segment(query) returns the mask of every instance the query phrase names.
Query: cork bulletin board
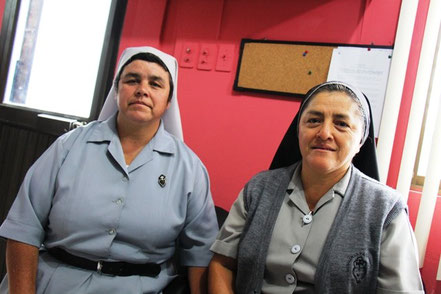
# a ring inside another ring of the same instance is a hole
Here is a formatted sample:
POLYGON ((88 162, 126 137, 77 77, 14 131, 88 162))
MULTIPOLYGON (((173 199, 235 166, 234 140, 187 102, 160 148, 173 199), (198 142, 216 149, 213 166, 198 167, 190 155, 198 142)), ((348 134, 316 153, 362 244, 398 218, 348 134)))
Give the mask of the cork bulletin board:
POLYGON ((303 96, 309 89, 318 84, 326 81, 333 51, 335 48, 344 46, 369 48, 370 46, 339 44, 294 42, 259 40, 243 39, 241 43, 240 54, 234 85, 234 90, 239 91, 249 91, 282 95, 289 96, 303 96))

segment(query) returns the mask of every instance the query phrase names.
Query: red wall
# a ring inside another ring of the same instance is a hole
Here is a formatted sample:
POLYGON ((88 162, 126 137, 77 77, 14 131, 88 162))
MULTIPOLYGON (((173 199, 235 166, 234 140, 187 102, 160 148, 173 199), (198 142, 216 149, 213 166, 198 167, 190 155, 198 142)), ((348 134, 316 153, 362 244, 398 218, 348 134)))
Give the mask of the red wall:
POLYGON ((198 48, 203 44, 231 44, 235 46, 234 67, 231 72, 207 71, 190 68, 180 68, 178 94, 182 117, 185 140, 190 147, 196 151, 208 168, 211 178, 213 194, 216 204, 228 209, 247 180, 258 171, 268 168, 275 150, 298 108, 300 100, 283 98, 277 96, 236 93, 232 90, 239 49, 240 39, 245 38, 345 43, 388 45, 393 45, 400 6, 400 2, 375 0, 370 1, 338 0, 297 1, 235 0, 205 0, 168 1, 168 5, 161 5, 166 1, 129 1, 129 3, 121 47, 150 44, 176 56, 180 60, 183 43, 194 42, 198 48), (377 22, 381 14, 388 17, 381 17, 382 23, 377 22))
MULTIPOLYGON (((424 265, 421 272, 426 288, 428 294, 437 293, 441 293, 441 281, 436 281, 436 277, 441 255, 441 197, 438 197, 436 203, 434 215, 430 231, 430 233, 426 250, 426 255, 424 261, 424 265)), ((415 227, 421 196, 421 192, 417 191, 410 191, 408 202, 409 210, 409 215, 412 226, 415 227)))
MULTIPOLYGON (((198 154, 208 168, 211 179, 213 196, 216 204, 228 209, 247 180, 257 172, 267 168, 280 141, 298 108, 300 101, 296 99, 248 93, 237 93, 232 90, 239 49, 240 39, 245 38, 321 42, 387 45, 393 45, 401 0, 325 0, 303 1, 281 0, 276 1, 258 0, 129 0, 120 47, 120 53, 125 47, 147 45, 156 47, 176 56, 179 62, 184 43, 190 42, 196 45, 197 52, 202 44, 234 45, 234 66, 231 72, 205 71, 194 68, 180 68, 178 88, 178 94, 186 143, 198 154)), ((403 95, 388 181, 388 185, 394 187, 396 183, 412 96, 422 37, 429 0, 420 0, 403 95)), ((427 288, 427 293, 441 293, 441 284, 435 280, 441 247, 441 200, 438 198, 422 274, 427 288)), ((414 226, 418 209, 420 196, 419 192, 410 192, 409 199, 410 220, 414 226)), ((0 17, 1 21, 6 0, 0 0, 0 17)))
POLYGON ((3 15, 5 6, 6 0, 0 0, 0 24, 2 23, 3 15))
MULTIPOLYGON (((184 45, 190 44, 196 46, 196 59, 201 45, 218 45, 226 44, 235 46, 234 67, 231 72, 208 71, 181 67, 179 73, 178 94, 186 143, 200 156, 210 172, 213 196, 217 205, 228 209, 247 180, 258 171, 267 169, 280 141, 298 108, 300 101, 296 99, 249 93, 239 93, 232 90, 237 62, 240 40, 244 38, 362 44, 393 45, 396 31, 401 1, 363 0, 270 1, 262 0, 178 0, 174 1, 130 0, 120 50, 127 46, 144 45, 156 46, 173 55, 180 61, 184 45)), ((389 185, 394 187, 396 183, 412 96, 422 37, 429 0, 420 1, 403 95, 388 181, 389 185)), ((422 274, 429 293, 441 292, 435 280, 441 245, 439 235, 441 206, 438 202, 422 274)), ((414 226, 420 198, 419 193, 411 193, 409 197, 409 207, 411 219, 414 226)))

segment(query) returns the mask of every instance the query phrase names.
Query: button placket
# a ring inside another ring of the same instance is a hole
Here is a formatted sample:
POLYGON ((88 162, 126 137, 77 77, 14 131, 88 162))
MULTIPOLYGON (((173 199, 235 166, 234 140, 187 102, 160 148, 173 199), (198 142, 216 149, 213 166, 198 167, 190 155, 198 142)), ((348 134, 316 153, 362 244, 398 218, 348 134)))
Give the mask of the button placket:
MULTIPOLYGON (((114 203, 120 206, 121 205, 124 203, 124 197, 122 196, 117 199, 113 200, 113 204, 114 203)), ((123 175, 121 179, 121 180, 123 183, 127 183, 129 180, 129 176, 127 175, 123 175)))
POLYGON ((301 246, 297 244, 291 247, 291 252, 292 254, 296 254, 300 252, 301 250, 301 246))
POLYGON ((303 226, 306 225, 310 224, 313 220, 313 211, 311 211, 307 214, 305 214, 302 218, 302 222, 303 226))
POLYGON ((288 284, 292 285, 292 284, 296 283, 296 277, 292 274, 289 273, 285 275, 285 280, 288 284))
POLYGON ((305 225, 303 221, 303 218, 305 215, 303 211, 299 210, 299 211, 301 213, 301 217, 297 216, 295 217, 297 220, 300 219, 299 226, 296 230, 296 234, 294 238, 289 241, 293 242, 290 244, 291 246, 287 248, 289 250, 289 254, 293 257, 292 264, 293 265, 301 255, 306 243, 306 241, 310 233, 312 226, 310 225, 305 225))

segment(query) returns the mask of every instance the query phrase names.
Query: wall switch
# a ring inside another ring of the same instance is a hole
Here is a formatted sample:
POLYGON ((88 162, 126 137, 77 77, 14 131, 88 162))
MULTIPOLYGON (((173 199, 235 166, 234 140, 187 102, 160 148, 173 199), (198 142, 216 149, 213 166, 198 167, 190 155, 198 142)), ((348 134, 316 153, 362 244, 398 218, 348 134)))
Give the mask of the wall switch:
POLYGON ((223 44, 219 46, 219 50, 217 58, 216 67, 216 71, 221 71, 228 72, 232 71, 235 48, 235 44, 223 44))
POLYGON ((216 61, 217 47, 215 44, 202 44, 200 49, 197 67, 200 70, 212 70, 216 61))
POLYGON ((180 62, 179 63, 181 67, 188 68, 193 68, 195 65, 196 60, 198 52, 198 47, 199 47, 197 43, 189 42, 184 42, 182 46, 180 62))

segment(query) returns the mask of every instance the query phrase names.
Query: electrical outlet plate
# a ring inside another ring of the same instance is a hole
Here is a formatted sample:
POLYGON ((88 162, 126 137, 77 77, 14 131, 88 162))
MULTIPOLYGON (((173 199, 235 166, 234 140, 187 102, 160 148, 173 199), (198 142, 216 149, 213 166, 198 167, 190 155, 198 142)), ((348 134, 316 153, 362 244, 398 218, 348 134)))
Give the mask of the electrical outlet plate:
POLYGON ((180 62, 179 63, 180 67, 187 68, 193 68, 195 65, 197 57, 198 51, 198 44, 193 42, 184 42, 182 46, 180 62))
POLYGON ((202 70, 212 70, 216 61, 217 53, 217 46, 214 44, 201 44, 201 48, 200 48, 198 61, 197 65, 197 69, 202 70))

